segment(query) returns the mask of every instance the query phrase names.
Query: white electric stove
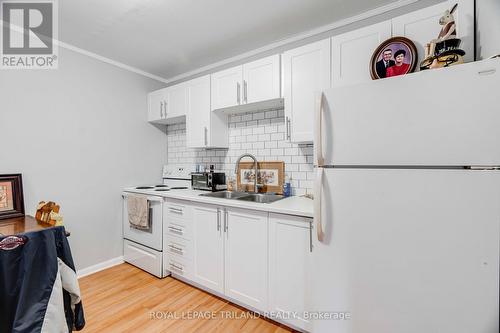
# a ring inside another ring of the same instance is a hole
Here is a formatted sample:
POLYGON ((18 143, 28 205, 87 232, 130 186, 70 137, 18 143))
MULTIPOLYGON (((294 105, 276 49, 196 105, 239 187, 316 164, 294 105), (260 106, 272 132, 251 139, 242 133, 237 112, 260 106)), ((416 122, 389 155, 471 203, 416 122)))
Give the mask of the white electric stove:
POLYGON ((163 171, 163 180, 162 184, 152 185, 141 185, 127 188, 122 192, 123 202, 123 228, 124 250, 124 260, 156 276, 161 278, 168 275, 168 271, 163 269, 163 226, 166 222, 164 220, 163 207, 165 199, 161 194, 168 191, 179 191, 191 189, 191 170, 184 167, 174 167, 164 166, 163 171), (129 224, 128 213, 127 198, 132 195, 137 196, 145 196, 149 204, 149 221, 147 229, 136 229, 129 224))

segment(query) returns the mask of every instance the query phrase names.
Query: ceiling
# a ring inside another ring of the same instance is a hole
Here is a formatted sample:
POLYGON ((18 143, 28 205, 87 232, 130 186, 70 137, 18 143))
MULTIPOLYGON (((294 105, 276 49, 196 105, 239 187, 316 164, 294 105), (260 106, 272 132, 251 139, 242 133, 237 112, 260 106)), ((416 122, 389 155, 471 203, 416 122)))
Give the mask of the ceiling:
POLYGON ((59 39, 64 42, 166 79, 258 48, 295 35, 396 1, 391 0, 217 0, 73 0, 59 2, 59 39))

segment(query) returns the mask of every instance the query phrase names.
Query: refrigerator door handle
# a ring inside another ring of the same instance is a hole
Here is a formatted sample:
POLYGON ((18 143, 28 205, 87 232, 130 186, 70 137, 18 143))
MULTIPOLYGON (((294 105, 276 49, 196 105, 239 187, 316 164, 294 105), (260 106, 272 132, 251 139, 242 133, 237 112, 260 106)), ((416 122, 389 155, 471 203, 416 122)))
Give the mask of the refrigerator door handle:
POLYGON ((314 146, 316 159, 315 164, 318 166, 324 166, 324 161, 322 145, 322 124, 323 102, 324 99, 322 91, 316 95, 315 106, 315 135, 314 146))
POLYGON ((317 235, 318 241, 322 242, 324 238, 323 223, 322 225, 321 216, 322 212, 321 205, 322 181, 324 169, 319 167, 316 170, 316 174, 314 188, 314 210, 313 214, 314 222, 316 225, 317 235))

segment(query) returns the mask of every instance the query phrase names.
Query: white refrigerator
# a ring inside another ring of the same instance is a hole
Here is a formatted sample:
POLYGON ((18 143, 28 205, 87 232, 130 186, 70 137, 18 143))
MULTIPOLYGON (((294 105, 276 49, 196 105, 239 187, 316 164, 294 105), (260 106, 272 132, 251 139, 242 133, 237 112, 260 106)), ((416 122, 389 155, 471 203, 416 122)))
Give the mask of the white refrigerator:
POLYGON ((317 100, 315 139, 315 192, 314 235, 306 306, 310 320, 309 331, 320 333, 498 333, 499 326, 500 146, 500 58, 448 68, 428 71, 324 91, 317 100))

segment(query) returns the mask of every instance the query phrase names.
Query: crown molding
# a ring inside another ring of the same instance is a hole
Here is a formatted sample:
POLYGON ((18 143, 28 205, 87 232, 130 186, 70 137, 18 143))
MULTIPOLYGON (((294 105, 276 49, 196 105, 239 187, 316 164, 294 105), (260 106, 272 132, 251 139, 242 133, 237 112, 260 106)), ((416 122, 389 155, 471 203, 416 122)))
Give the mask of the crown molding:
MULTIPOLYGON (((149 78, 165 83, 169 82, 167 79, 139 69, 135 67, 127 65, 118 61, 111 59, 95 53, 75 46, 68 43, 63 42, 57 39, 54 39, 54 44, 60 47, 80 54, 114 66, 149 78)), ((14 31, 17 31, 24 34, 24 29, 16 25, 11 25, 14 31)), ((5 25, 4 21, 0 18, 0 27, 5 25)))
POLYGON ((100 61, 114 66, 152 79, 165 83, 169 83, 170 81, 162 77, 153 74, 125 64, 92 52, 86 50, 67 43, 55 40, 55 44, 62 48, 67 49, 72 51, 89 57, 100 61))

